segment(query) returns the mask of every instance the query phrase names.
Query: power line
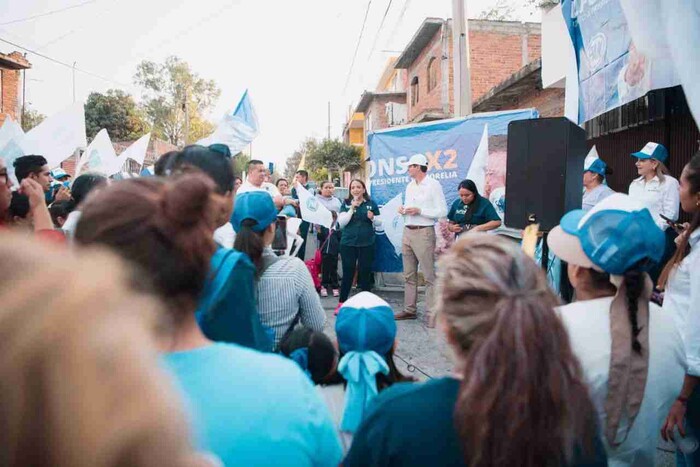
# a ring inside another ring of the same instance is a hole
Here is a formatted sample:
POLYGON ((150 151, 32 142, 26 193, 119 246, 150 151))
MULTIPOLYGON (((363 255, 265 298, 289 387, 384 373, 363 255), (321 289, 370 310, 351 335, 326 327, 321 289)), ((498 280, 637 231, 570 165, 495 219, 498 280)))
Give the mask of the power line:
POLYGON ((352 73, 361 41, 362 39, 366 24, 372 1, 373 0, 369 0, 365 14, 357 44, 355 50, 349 71, 346 80, 344 87, 343 94, 346 92, 352 73))
MULTIPOLYGON (((65 33, 37 47, 37 50, 41 50, 46 48, 78 32, 83 31, 92 27, 96 26, 97 21, 113 10, 107 9, 95 17, 91 21, 80 27, 72 29, 65 33)), ((113 0, 112 6, 116 5, 120 0, 113 0)))
POLYGON ((392 4, 393 0, 389 0, 389 2, 382 18, 381 22, 374 39, 370 52, 368 56, 368 60, 370 60, 375 49, 381 32, 388 13, 392 4))
POLYGON ((403 8, 400 13, 399 17, 391 33, 387 42, 387 48, 395 36, 402 22, 410 3, 410 0, 406 0, 404 4, 403 8))
POLYGON ((26 51, 27 52, 55 63, 84 74, 90 76, 97 78, 101 80, 115 84, 124 87, 131 87, 131 85, 118 82, 113 80, 91 72, 73 66, 69 64, 27 48, 18 44, 12 42, 5 39, 0 38, 0 41, 26 51))
POLYGON ((47 12, 40 14, 35 15, 24 18, 18 19, 3 23, 0 23, 0 27, 1 26, 34 20, 35 19, 63 12, 72 9, 78 8, 90 4, 100 0, 88 0, 81 3, 73 5, 60 9, 47 12))

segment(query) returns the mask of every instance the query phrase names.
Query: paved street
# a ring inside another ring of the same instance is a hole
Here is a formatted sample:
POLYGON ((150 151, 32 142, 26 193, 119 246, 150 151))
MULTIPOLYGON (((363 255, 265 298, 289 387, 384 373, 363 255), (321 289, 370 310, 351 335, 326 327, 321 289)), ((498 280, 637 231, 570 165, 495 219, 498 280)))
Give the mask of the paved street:
MULTIPOLYGON (((420 318, 414 321, 397 321, 398 335, 398 346, 395 360, 399 370, 420 380, 424 380, 430 377, 439 377, 449 374, 452 369, 450 351, 444 338, 438 329, 428 329, 423 320, 420 318)), ((675 466, 674 445, 661 441, 657 453, 656 466, 665 467, 675 466)), ((401 311, 403 304, 403 289, 387 289, 375 292, 389 303, 395 312, 401 311)), ((334 335, 335 317, 332 312, 337 304, 337 298, 330 297, 321 299, 327 315, 326 327, 325 331, 330 335, 334 335)), ((424 309, 424 295, 419 294, 419 317, 424 309)))

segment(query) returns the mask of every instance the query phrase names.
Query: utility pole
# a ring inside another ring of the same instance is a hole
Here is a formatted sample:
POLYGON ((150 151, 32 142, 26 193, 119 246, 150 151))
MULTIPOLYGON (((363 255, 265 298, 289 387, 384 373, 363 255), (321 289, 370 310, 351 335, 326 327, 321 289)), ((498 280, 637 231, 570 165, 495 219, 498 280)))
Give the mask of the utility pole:
POLYGON ((472 114, 472 102, 470 76, 470 60, 468 30, 468 23, 466 20, 466 13, 465 0, 452 0, 453 12, 453 56, 454 78, 454 117, 466 116, 472 114))
POLYGON ((72 77, 73 97, 73 103, 77 102, 76 101, 76 62, 73 63, 72 72, 72 77))
POLYGON ((190 129, 189 107, 188 104, 188 89, 186 86, 184 93, 184 100, 183 107, 185 118, 185 131, 184 140, 186 146, 188 144, 190 129))

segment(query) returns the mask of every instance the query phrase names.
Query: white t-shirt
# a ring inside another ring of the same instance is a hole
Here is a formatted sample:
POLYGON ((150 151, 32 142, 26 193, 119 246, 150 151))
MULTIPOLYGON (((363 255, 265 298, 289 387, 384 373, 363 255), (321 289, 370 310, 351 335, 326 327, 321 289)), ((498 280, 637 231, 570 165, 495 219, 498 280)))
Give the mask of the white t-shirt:
POLYGON ((700 228, 691 233, 689 240, 690 252, 671 274, 666 289, 663 307, 663 311, 675 319, 678 327, 681 331, 685 347, 688 374, 700 377, 700 228))
POLYGON ((642 202, 649 210, 657 225, 663 230, 668 229, 668 224, 659 216, 662 214, 674 221, 678 220, 679 214, 680 197, 679 190, 679 182, 673 177, 666 175, 662 184, 657 176, 646 182, 643 176, 636 179, 630 184, 628 192, 629 196, 642 202))
POLYGON ((330 412, 331 418, 335 426, 340 438, 343 450, 343 455, 347 454, 352 444, 353 433, 341 431, 341 424, 344 413, 345 403, 345 388, 344 384, 335 384, 337 385, 323 386, 317 385, 316 387, 330 412))
MULTIPOLYGON (((649 339, 649 366, 644 398, 637 416, 625 442, 617 448, 611 448, 603 436, 610 466, 653 466, 661 428, 672 404, 680 392, 685 372, 685 366, 681 336, 672 317, 663 313, 660 307, 650 302, 649 339)), ((601 432, 605 430, 606 422, 605 405, 607 394, 612 341, 610 329, 610 308, 613 296, 599 299, 576 302, 557 309, 569 335, 574 352, 581 362, 590 391, 591 397, 598 413, 601 432)), ((620 423, 620 434, 629 425, 624 417, 620 423)))
POLYGON ((280 193, 274 184, 268 182, 264 182, 260 187, 255 186, 246 179, 241 185, 237 191, 236 195, 248 192, 257 191, 263 191, 269 193, 273 198, 280 195, 280 193))
POLYGON ((604 184, 601 184, 592 190, 588 191, 584 190, 582 201, 582 210, 588 211, 601 201, 611 195, 616 193, 610 187, 604 184))

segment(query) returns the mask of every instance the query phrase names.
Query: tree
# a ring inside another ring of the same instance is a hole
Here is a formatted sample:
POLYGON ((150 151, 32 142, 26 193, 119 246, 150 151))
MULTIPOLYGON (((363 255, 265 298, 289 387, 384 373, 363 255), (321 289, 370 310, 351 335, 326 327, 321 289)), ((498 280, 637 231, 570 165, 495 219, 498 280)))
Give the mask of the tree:
POLYGON ((149 131, 149 126, 133 98, 122 90, 110 89, 104 94, 94 92, 90 94, 85 105, 85 113, 86 131, 88 139, 92 140, 100 130, 106 129, 113 141, 131 141, 137 139, 149 131))
POLYGON ((21 126, 24 132, 27 132, 42 122, 46 117, 46 116, 33 109, 28 106, 27 105, 22 115, 21 126))
POLYGON ((518 6, 523 6, 527 8, 534 9, 550 6, 553 6, 559 3, 559 0, 520 0, 520 2, 515 2, 512 0, 497 0, 491 7, 485 10, 479 15, 479 19, 498 21, 508 21, 517 20, 516 14, 518 6))
POLYGON ((312 146, 306 157, 306 161, 309 168, 313 171, 321 171, 325 169, 326 178, 330 180, 334 171, 340 173, 346 169, 357 168, 360 164, 361 150, 355 146, 347 144, 339 140, 324 139, 324 140, 312 146))
POLYGON ((302 158, 303 153, 297 150, 290 156, 286 159, 286 163, 284 173, 284 177, 288 179, 293 179, 295 173, 298 168, 302 158))
POLYGON ((143 61, 138 65, 134 80, 143 90, 143 109, 156 134, 176 146, 195 141, 213 131, 213 126, 202 117, 214 104, 220 95, 220 90, 214 81, 204 79, 192 71, 188 63, 174 56, 170 56, 161 64, 150 61, 143 61), (189 113, 189 134, 185 136, 185 113, 189 113))
POLYGON ((244 181, 245 179, 247 166, 251 159, 249 155, 248 155, 241 152, 233 157, 233 162, 234 172, 236 176, 240 176, 244 181))

